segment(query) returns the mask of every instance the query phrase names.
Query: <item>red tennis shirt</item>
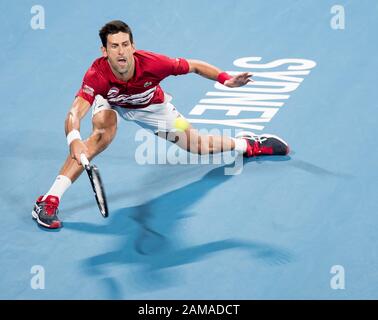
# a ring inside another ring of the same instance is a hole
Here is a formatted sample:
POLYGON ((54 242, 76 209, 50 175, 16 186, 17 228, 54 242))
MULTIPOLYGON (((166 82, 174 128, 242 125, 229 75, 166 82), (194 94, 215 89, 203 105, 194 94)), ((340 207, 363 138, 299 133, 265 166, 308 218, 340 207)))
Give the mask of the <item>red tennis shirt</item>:
POLYGON ((164 102, 164 93, 159 84, 163 79, 171 75, 179 75, 189 73, 189 63, 184 58, 172 58, 162 55, 145 51, 139 50, 134 53, 135 67, 135 72, 133 77, 126 82, 118 79, 114 75, 106 58, 102 57, 95 60, 84 76, 82 85, 76 96, 80 96, 92 104, 96 95, 100 95, 108 100, 109 104, 133 109, 146 107, 151 104, 158 104, 164 102))

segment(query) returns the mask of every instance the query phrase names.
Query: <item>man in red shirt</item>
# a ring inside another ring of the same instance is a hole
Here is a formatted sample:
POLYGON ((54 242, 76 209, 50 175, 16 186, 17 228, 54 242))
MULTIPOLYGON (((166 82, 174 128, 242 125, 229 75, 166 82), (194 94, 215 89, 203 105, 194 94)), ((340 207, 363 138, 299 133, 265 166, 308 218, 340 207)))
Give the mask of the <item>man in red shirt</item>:
POLYGON ((163 91, 159 84, 165 78, 171 75, 180 75, 193 72, 209 79, 217 81, 228 87, 239 87, 248 83, 252 74, 245 72, 233 77, 206 62, 179 58, 174 59, 163 55, 135 49, 132 33, 128 25, 121 21, 110 21, 99 32, 102 43, 102 57, 95 60, 84 76, 82 86, 77 94, 65 121, 65 129, 70 153, 52 186, 46 194, 38 198, 32 212, 33 217, 39 225, 48 228, 60 228, 62 224, 57 215, 59 202, 63 194, 83 171, 79 155, 84 154, 91 159, 104 150, 111 142, 116 134, 118 117, 135 122, 145 128, 153 130, 159 137, 163 137, 188 151, 199 154, 217 153, 234 150, 247 157, 262 155, 286 155, 289 151, 288 144, 277 136, 265 135, 258 136, 251 132, 237 138, 209 135, 202 135, 190 125, 183 131, 177 130, 174 125, 176 119, 183 117, 171 103, 171 97, 163 91), (82 141, 80 134, 80 122, 92 106, 92 115, 93 131, 87 140, 82 141))

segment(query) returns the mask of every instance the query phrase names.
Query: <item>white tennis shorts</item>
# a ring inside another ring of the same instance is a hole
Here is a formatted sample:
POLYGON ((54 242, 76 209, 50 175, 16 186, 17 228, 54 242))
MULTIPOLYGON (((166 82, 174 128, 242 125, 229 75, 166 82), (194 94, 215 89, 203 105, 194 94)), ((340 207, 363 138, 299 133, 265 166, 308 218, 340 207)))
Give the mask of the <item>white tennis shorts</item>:
POLYGON ((123 108, 118 106, 110 105, 106 99, 99 95, 96 96, 92 106, 92 118, 97 113, 103 110, 114 110, 117 114, 117 118, 119 116, 125 120, 135 122, 142 127, 151 130, 155 133, 160 131, 167 132, 173 132, 178 130, 174 128, 174 122, 177 117, 183 117, 176 109, 173 104, 171 104, 172 97, 165 93, 165 98, 163 103, 159 104, 152 104, 144 108, 138 109, 131 109, 123 108))

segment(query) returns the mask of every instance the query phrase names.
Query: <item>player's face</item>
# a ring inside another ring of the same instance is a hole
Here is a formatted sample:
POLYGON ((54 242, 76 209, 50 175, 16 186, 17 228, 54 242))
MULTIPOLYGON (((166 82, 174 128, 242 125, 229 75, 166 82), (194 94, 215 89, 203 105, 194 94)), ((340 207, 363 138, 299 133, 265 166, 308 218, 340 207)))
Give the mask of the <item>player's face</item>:
POLYGON ((122 75, 127 73, 134 65, 134 59, 133 54, 135 50, 134 44, 131 43, 128 33, 118 32, 120 33, 112 34, 108 35, 107 40, 107 44, 106 48, 102 47, 103 55, 105 57, 107 57, 112 69, 122 75))

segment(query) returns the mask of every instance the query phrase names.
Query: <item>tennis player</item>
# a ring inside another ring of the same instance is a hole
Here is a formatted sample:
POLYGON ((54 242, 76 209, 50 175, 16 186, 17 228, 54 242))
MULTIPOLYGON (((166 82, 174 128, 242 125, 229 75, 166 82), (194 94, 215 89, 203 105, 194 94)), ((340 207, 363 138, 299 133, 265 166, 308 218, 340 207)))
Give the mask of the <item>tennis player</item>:
POLYGON ((190 125, 182 132, 174 127, 175 119, 182 116, 172 103, 172 99, 159 85, 162 80, 171 75, 177 76, 193 72, 211 80, 217 81, 228 87, 239 87, 247 84, 251 79, 252 74, 246 72, 233 76, 203 61, 180 58, 171 58, 163 55, 136 49, 133 39, 132 31, 126 23, 117 20, 108 23, 98 32, 102 43, 102 57, 95 60, 84 76, 81 88, 77 93, 65 121, 65 129, 69 151, 69 155, 49 191, 38 198, 32 211, 32 215, 39 225, 48 228, 60 228, 62 224, 58 217, 58 206, 63 194, 80 175, 84 171, 79 158, 82 152, 90 159, 102 152, 112 142, 117 130, 117 117, 134 122, 147 129, 151 129, 157 135, 175 143, 180 147, 192 153, 201 154, 217 153, 233 150, 247 157, 266 155, 286 155, 289 151, 288 144, 279 137, 265 134, 259 136, 251 132, 241 137, 235 138, 224 136, 202 135, 190 125), (80 121, 92 107, 93 130, 88 139, 82 140, 80 133, 80 121))

